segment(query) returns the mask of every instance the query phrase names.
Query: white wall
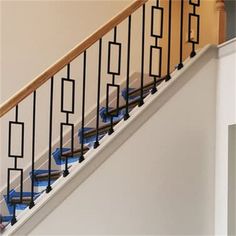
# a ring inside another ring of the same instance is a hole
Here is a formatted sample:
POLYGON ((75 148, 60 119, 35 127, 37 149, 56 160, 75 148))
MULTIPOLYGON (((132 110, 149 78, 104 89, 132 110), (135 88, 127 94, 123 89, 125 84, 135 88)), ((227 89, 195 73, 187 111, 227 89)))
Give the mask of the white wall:
POLYGON ((219 47, 218 64, 218 76, 216 77, 217 81, 217 95, 216 118, 217 119, 216 126, 216 179, 215 194, 216 198, 215 203, 215 233, 227 235, 228 209, 228 126, 236 123, 236 72, 235 68, 236 62, 236 39, 234 39, 224 44, 219 47))
MULTIPOLYGON (((99 168, 61 204, 51 212, 29 235, 66 235, 70 234, 79 235, 92 234, 96 235, 101 234, 143 234, 168 235, 172 234, 187 235, 212 235, 214 231, 214 166, 215 144, 215 108, 216 66, 215 59, 208 60, 201 58, 197 64, 186 74, 180 76, 179 80, 188 81, 178 92, 178 82, 172 84, 172 91, 170 99, 116 151, 112 154, 110 158, 99 168)), ((156 99, 157 108, 159 101, 164 99, 165 93, 163 93, 163 98, 156 99)))

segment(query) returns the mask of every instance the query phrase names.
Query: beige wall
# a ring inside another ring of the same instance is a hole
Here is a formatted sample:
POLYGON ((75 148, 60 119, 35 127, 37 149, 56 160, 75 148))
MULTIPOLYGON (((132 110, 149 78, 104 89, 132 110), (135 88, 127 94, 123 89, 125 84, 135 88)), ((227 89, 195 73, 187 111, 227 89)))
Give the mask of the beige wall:
POLYGON ((1 44, 2 54, 2 80, 1 101, 5 100, 14 94, 20 88, 30 81, 67 52, 74 46, 84 39, 105 22, 127 5, 131 1, 40 1, 1 1, 2 10, 1 15, 2 22, 1 26, 2 40, 1 44))

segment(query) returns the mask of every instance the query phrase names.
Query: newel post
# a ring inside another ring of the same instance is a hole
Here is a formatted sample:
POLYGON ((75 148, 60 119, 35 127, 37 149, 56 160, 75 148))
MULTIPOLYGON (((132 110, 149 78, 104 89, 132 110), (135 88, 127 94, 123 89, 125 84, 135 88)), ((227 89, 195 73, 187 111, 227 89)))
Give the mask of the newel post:
POLYGON ((225 0, 216 0, 216 3, 217 19, 218 30, 217 35, 217 40, 218 44, 220 44, 226 41, 226 15, 225 4, 225 0))

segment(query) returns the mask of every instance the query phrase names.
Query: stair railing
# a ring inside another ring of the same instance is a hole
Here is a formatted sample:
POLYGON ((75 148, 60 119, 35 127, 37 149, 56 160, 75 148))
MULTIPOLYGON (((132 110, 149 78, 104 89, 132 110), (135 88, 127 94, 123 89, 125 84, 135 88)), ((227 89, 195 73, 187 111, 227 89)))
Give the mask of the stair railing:
MULTIPOLYGON (((163 81, 169 81, 171 78, 171 71, 175 70, 171 62, 173 50, 179 50, 179 58, 177 64, 178 71, 184 66, 183 61, 185 59, 183 55, 184 35, 184 4, 190 4, 193 8, 193 12, 188 14, 188 40, 192 47, 192 51, 189 57, 194 57, 196 53, 195 47, 199 42, 199 33, 200 17, 196 12, 197 8, 200 4, 200 0, 191 0, 187 3, 183 0, 179 0, 180 8, 179 35, 174 37, 179 37, 179 45, 172 49, 173 43, 173 36, 172 32, 173 16, 172 0, 167 1, 167 8, 162 5, 162 1, 157 0, 153 6, 153 2, 149 1, 151 5, 147 7, 148 0, 136 0, 112 19, 73 49, 66 55, 14 95, 0 106, 0 117, 5 116, 9 112, 14 111, 14 119, 9 121, 8 146, 8 157, 13 158, 14 162, 13 167, 7 169, 7 203, 13 205, 13 212, 11 220, 12 226, 17 222, 16 211, 16 205, 23 203, 24 177, 24 171, 17 161, 24 157, 25 138, 25 122, 22 121, 18 111, 21 109, 21 102, 28 97, 32 95, 32 108, 31 173, 31 199, 28 207, 31 208, 35 205, 34 186, 35 178, 35 162, 37 139, 35 129, 37 121, 37 90, 48 81, 50 86, 49 111, 48 155, 47 164, 48 171, 46 193, 49 193, 52 189, 52 158, 53 138, 52 134, 53 130, 53 114, 55 94, 54 78, 57 73, 66 67, 66 77, 61 79, 61 104, 60 111, 66 115, 66 121, 60 123, 60 155, 65 158, 65 163, 63 173, 64 178, 70 174, 68 160, 69 155, 73 155, 79 150, 75 150, 74 143, 75 124, 70 121, 70 115, 74 115, 76 106, 75 95, 76 91, 75 84, 75 80, 71 78, 71 62, 81 55, 83 63, 81 104, 80 155, 78 161, 80 164, 84 159, 84 153, 89 149, 85 145, 85 139, 87 135, 85 117, 86 113, 87 69, 87 51, 98 42, 98 66, 97 85, 96 90, 97 94, 96 109, 96 126, 94 130, 95 138, 93 147, 96 148, 100 145, 100 129, 106 130, 107 127, 100 127, 101 90, 102 82, 106 84, 106 110, 105 114, 110 118, 107 131, 110 136, 114 131, 114 127, 117 123, 114 118, 119 114, 120 108, 120 103, 119 99, 120 93, 120 85, 116 83, 116 77, 121 75, 121 65, 126 67, 125 95, 126 99, 125 103, 122 107, 124 110, 124 121, 130 117, 130 109, 131 105, 129 98, 134 94, 138 95, 138 102, 133 102, 132 106, 136 104, 141 107, 145 102, 146 92, 150 90, 152 95, 157 92, 157 86, 163 81), (132 42, 136 40, 135 36, 132 31, 132 19, 134 13, 138 12, 141 7, 141 35, 140 54, 141 54, 139 86, 135 90, 130 91, 131 55, 132 42), (111 83, 107 83, 102 77, 102 71, 103 45, 103 37, 109 33, 112 33, 112 39, 108 43, 108 55, 107 74, 112 77, 111 83), (126 56, 127 64, 123 65, 121 57, 122 49, 122 44, 118 39, 118 26, 127 19, 127 52, 126 56), (13 201, 10 195, 11 190, 12 176, 15 172, 19 174, 17 187, 18 187, 20 195, 13 201), (62 151, 64 145, 63 136, 65 127, 70 128, 71 132, 69 154, 62 151), (12 141, 13 133, 16 128, 20 131, 19 139, 20 147, 18 154, 12 150, 12 141), (64 102, 65 94, 64 90, 65 86, 69 86, 71 90, 70 97, 71 101, 71 105, 70 109, 64 106, 64 102), (115 108, 110 108, 110 95, 112 90, 116 94, 115 101, 115 108), (118 54, 116 61, 116 68, 110 64, 114 59, 111 54, 115 47, 118 54), (150 83, 145 82, 145 66, 149 68, 148 75, 154 81, 150 83), (155 40, 154 45, 150 45, 148 52, 146 40, 148 36, 155 40), (164 38, 167 40, 167 48, 163 48, 161 43, 164 38), (147 22, 146 13, 151 13, 151 22, 147 22), (191 33, 194 26, 195 28, 196 37, 192 37, 191 33), (167 23, 167 35, 164 35, 164 31, 165 23, 167 23), (162 68, 166 62, 166 74, 164 74, 162 68), (164 22, 164 16, 165 12, 167 15, 168 22, 164 22), (163 60, 164 49, 166 52, 166 61, 163 60), (149 61, 145 60, 147 52, 149 55, 149 61), (152 29, 147 29, 148 23, 152 29), (157 64, 157 69, 154 71, 155 64, 157 64)), ((0 158, 6 158, 5 155, 0 158)))

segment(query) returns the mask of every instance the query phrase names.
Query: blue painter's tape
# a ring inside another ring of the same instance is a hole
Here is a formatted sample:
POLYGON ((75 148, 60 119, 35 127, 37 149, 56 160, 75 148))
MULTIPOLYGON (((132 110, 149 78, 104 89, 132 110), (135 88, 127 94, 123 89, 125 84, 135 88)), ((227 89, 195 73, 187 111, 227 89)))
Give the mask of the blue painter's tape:
MULTIPOLYGON (((10 215, 13 215, 13 206, 12 204, 7 202, 7 195, 4 195, 4 198, 7 205, 8 210, 10 215)), ((12 190, 9 192, 9 196, 10 200, 14 197, 20 197, 21 193, 19 192, 14 191, 16 190, 12 190)), ((16 204, 16 210, 23 210, 27 208, 28 206, 29 205, 25 204, 21 203, 23 204, 16 204)), ((23 192, 22 195, 23 197, 27 197, 31 196, 31 192, 23 192)), ((40 193, 34 193, 34 200, 40 196, 40 193)))
MULTIPOLYGON (((140 94, 136 95, 130 95, 129 97, 129 101, 132 101, 136 99, 138 100, 140 98, 140 94)), ((126 91, 127 91, 125 87, 122 91, 122 95, 125 100, 127 100, 127 96, 126 91)), ((151 89, 149 90, 144 91, 143 96, 144 97, 145 97, 150 93, 151 89)), ((129 88, 129 92, 131 92, 135 90, 134 88, 129 88)))
MULTIPOLYGON (((34 182, 34 186, 47 186, 48 184, 48 180, 35 180, 34 182)), ((34 171, 34 175, 42 174, 46 173, 50 173, 48 172, 50 171, 46 170, 39 169, 34 171)), ((56 181, 51 179, 50 182, 50 184, 52 184, 56 181)), ((51 170, 51 172, 54 172, 59 170, 51 170)), ((32 179, 32 172, 30 172, 30 175, 32 179)))
MULTIPOLYGON (((61 159, 61 150, 60 148, 56 148, 56 149, 52 154, 57 165, 63 165, 67 162, 66 161, 65 159, 61 159)), ((68 160, 68 164, 76 162, 78 162, 80 155, 73 155, 75 156, 71 156, 67 158, 68 160)), ((70 151, 72 149, 68 148, 62 148, 62 152, 70 151)))
POLYGON ((1 217, 2 223, 6 222, 10 222, 11 221, 13 216, 11 215, 7 216, 3 216, 1 217))
MULTIPOLYGON (((38 181, 35 181, 34 184, 35 187, 45 186, 45 188, 48 184, 48 180, 42 180, 38 181)), ((52 180, 51 178, 50 183, 50 185, 54 183, 56 180, 52 180)))
MULTIPOLYGON (((42 174, 49 173, 49 170, 37 169, 38 170, 34 170, 34 175, 42 174)), ((59 170, 51 170, 51 172, 54 172, 59 170)), ((32 179, 32 172, 30 172, 30 175, 32 179)))
MULTIPOLYGON (((93 136, 85 138, 87 137, 85 137, 83 141, 85 142, 83 143, 89 146, 91 146, 94 141, 95 143, 96 139, 96 135, 93 136)), ((82 132, 82 129, 79 129, 78 135, 79 139, 80 144, 81 142, 82 134, 81 130, 82 132)), ((86 127, 84 128, 84 132, 92 130, 94 130, 94 128, 86 127)), ((102 134, 101 133, 98 137, 98 141, 99 140, 103 137, 104 137, 106 133, 102 134)))
MULTIPOLYGON (((106 107, 102 107, 101 109, 100 107, 100 114, 101 118, 104 123, 108 123, 111 122, 111 117, 106 115, 106 107)), ((119 121, 123 119, 125 113, 125 109, 121 109, 121 111, 120 109, 117 116, 113 116, 113 122, 115 122, 119 121)), ((109 109, 113 109, 111 108, 109 107, 109 109)))
MULTIPOLYGON (((121 92, 122 97, 126 100, 127 100, 127 88, 124 88, 121 92)), ((129 96, 129 100, 135 99, 137 96, 136 95, 134 96, 130 95, 132 96, 129 96)), ((129 88, 128 92, 129 90, 129 93, 135 90, 135 88, 129 88)))

